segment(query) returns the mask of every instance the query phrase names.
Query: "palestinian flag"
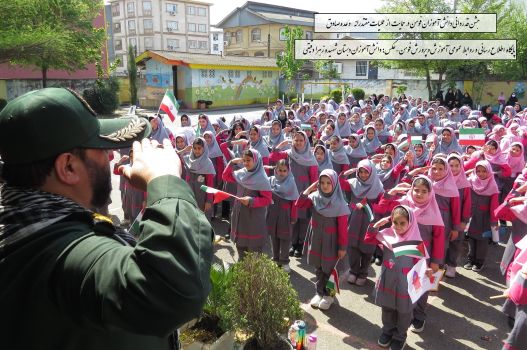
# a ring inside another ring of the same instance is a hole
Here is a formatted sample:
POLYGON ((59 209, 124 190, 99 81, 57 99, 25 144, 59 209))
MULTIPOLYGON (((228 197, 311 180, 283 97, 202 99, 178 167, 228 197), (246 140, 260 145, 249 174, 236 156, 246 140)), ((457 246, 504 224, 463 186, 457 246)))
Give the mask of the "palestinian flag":
POLYGON ((459 129, 459 144, 463 146, 467 146, 471 145, 476 146, 485 146, 486 135, 484 129, 480 128, 468 128, 466 129, 459 129))
POLYGON ((140 230, 139 225, 141 221, 144 214, 145 209, 142 209, 133 222, 129 228, 128 232, 135 236, 138 236, 140 232, 140 230))
POLYGON ((374 220, 374 215, 372 209, 368 203, 364 203, 366 204, 363 204, 363 209, 365 212, 367 216, 370 223, 374 220))
POLYGON ((339 282, 339 278, 337 270, 334 268, 331 273, 330 277, 326 285, 326 287, 330 292, 331 295, 334 295, 336 293, 340 294, 339 282))
POLYGON ((199 188, 207 193, 213 194, 214 196, 214 204, 216 204, 230 197, 236 198, 235 196, 223 191, 210 187, 203 185, 199 188))
POLYGON ((424 245, 423 241, 402 241, 404 242, 397 243, 392 245, 393 250, 395 257, 403 256, 403 255, 407 256, 426 257, 426 249, 424 245))
POLYGON ((176 118, 178 111, 179 105, 173 93, 169 90, 167 90, 161 102, 160 109, 164 111, 169 117, 172 122, 174 122, 176 118))

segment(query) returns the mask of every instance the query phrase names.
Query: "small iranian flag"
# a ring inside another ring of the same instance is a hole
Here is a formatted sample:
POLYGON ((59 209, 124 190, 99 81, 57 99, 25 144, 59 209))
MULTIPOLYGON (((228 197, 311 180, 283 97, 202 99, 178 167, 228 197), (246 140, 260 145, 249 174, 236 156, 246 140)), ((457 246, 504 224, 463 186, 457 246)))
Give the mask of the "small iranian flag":
POLYGON ((392 245, 393 251, 395 257, 403 256, 403 255, 407 256, 426 257, 427 253, 423 241, 402 241, 404 242, 397 243, 392 245))
POLYGON ((471 145, 476 146, 484 146, 485 144, 486 137, 484 129, 480 128, 469 128, 465 129, 459 129, 459 144, 465 146, 471 145))
POLYGON ((141 221, 144 214, 145 209, 143 208, 137 216, 129 228, 128 232, 135 236, 138 236, 140 232, 140 230, 139 225, 141 221))
POLYGON ((160 109, 164 111, 169 117, 172 122, 174 122, 178 112, 179 105, 173 93, 169 90, 167 90, 161 102, 160 109))
POLYGON ((331 273, 330 277, 326 285, 326 288, 330 291, 330 295, 334 296, 335 292, 336 293, 340 294, 339 282, 339 278, 337 270, 334 268, 331 273))
POLYGON ((214 204, 218 203, 230 197, 237 198, 239 197, 237 197, 228 193, 214 188, 203 185, 199 188, 207 193, 213 194, 214 196, 214 204))

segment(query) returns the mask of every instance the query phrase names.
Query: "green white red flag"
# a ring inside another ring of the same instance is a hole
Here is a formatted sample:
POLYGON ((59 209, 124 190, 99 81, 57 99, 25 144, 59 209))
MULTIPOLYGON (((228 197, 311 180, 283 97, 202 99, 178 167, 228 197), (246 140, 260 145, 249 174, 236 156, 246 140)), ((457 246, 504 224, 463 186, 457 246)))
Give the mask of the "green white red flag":
POLYGON ((459 129, 459 144, 465 146, 473 145, 474 146, 485 146, 486 135, 484 129, 480 128, 467 128, 465 129, 459 129))
POLYGON ((332 296, 336 293, 340 294, 339 282, 339 278, 337 270, 333 268, 329 279, 326 285, 326 287, 329 291, 332 296))
POLYGON ((402 241, 404 242, 397 243, 392 245, 393 252, 396 258, 403 255, 408 256, 412 256, 421 258, 424 257, 428 257, 423 241, 402 241))
POLYGON ((167 90, 161 102, 160 109, 164 111, 169 117, 172 122, 174 122, 176 118, 178 111, 179 105, 172 91, 168 90, 167 90))
POLYGON ((238 198, 238 197, 223 191, 210 187, 203 185, 199 188, 207 193, 212 194, 213 194, 214 198, 214 204, 218 203, 231 197, 234 198, 238 198))

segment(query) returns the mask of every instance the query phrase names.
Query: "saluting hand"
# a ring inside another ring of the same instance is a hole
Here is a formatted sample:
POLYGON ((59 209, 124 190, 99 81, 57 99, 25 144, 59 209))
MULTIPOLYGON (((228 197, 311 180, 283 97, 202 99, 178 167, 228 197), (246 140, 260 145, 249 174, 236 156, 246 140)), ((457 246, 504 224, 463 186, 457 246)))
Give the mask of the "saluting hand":
POLYGON ((169 139, 163 139, 163 147, 159 149, 159 143, 155 140, 143 139, 141 143, 137 141, 133 143, 133 147, 134 161, 132 166, 128 165, 119 167, 119 171, 128 179, 133 186, 140 190, 146 191, 147 184, 155 178, 166 175, 173 175, 181 178, 181 162, 179 157, 175 152, 169 139))

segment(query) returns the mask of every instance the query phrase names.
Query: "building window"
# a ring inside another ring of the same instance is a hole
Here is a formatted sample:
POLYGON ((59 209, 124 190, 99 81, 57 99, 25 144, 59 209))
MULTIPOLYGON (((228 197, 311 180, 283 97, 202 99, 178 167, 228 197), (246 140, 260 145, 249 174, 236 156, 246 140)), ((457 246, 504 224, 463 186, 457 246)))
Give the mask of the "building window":
POLYGON ((116 39, 115 42, 115 50, 118 51, 122 50, 122 40, 120 39, 116 39))
POLYGON ((268 71, 267 76, 268 78, 272 78, 273 74, 273 72, 272 71, 268 71))
POLYGON ((151 16, 150 15, 152 14, 152 2, 150 1, 143 1, 142 5, 143 7, 143 15, 151 16))
POLYGON ((135 20, 128 20, 128 33, 131 34, 135 34, 136 32, 135 20))
POLYGON ((219 51, 219 45, 217 44, 213 44, 213 51, 219 51))
POLYGON ((196 49, 198 44, 197 45, 197 41, 195 40, 188 40, 188 47, 191 49, 196 49))
POLYGON ((256 52, 255 52, 254 56, 257 57, 263 57, 265 56, 264 52, 260 51, 256 52))
POLYGON ((233 78, 234 76, 234 71, 233 70, 229 70, 228 73, 228 78, 233 78))
POLYGON ((209 70, 209 78, 214 78, 215 76, 215 70, 209 70))
POLYGON ((219 40, 219 36, 218 33, 214 33, 213 36, 213 41, 218 41, 219 40))
POLYGON ((125 65, 125 56, 123 55, 119 55, 121 56, 118 56, 119 61, 119 65, 117 66, 121 67, 124 67, 125 65))
POLYGON ((196 32, 196 24, 194 23, 187 23, 187 28, 189 32, 196 32))
POLYGON ((192 6, 187 6, 187 14, 190 15, 195 15, 196 13, 196 7, 192 6))
POLYGON ((128 2, 127 5, 127 11, 128 15, 135 15, 135 3, 133 2, 128 2))
POLYGON ((311 31, 306 31, 305 34, 305 39, 310 40, 314 39, 313 38, 313 32, 311 31))
POLYGON ((207 13, 206 8, 200 8, 202 7, 198 8, 198 16, 201 16, 206 17, 207 15, 207 13))
POLYGON ((133 47, 136 51, 137 49, 137 42, 136 38, 130 38, 129 41, 129 45, 133 47))
POLYGON ((366 61, 356 61, 356 76, 367 76, 368 62, 366 61))
POLYGON ((112 15, 113 17, 117 17, 120 16, 120 4, 118 3, 112 3, 112 15))
POLYGON ((167 21, 167 31, 169 32, 178 31, 178 22, 176 21, 167 21))
POLYGON ((237 44, 236 36, 236 32, 231 32, 230 35, 229 40, 229 44, 237 44))
POLYGON ((167 49, 170 50, 174 50, 179 48, 179 40, 177 39, 167 39, 167 49))
POLYGON ((258 28, 256 28, 251 30, 251 40, 252 42, 256 42, 261 41, 261 30, 258 28))
POLYGON ((166 12, 167 12, 172 15, 175 15, 177 12, 177 4, 167 3, 166 6, 166 12))
POLYGON ((208 76, 207 72, 208 74, 208 71, 206 70, 200 70, 200 77, 203 78, 207 78, 208 76))
POLYGON ((198 32, 206 33, 207 32, 206 28, 207 29, 205 24, 198 24, 198 32))
POLYGON ((236 42, 238 43, 242 43, 242 32, 243 31, 239 30, 235 33, 236 37, 236 42))
POLYGON ((247 71, 247 76, 252 76, 252 71, 247 71))
POLYGON ((199 41, 199 49, 202 49, 207 50, 208 48, 208 42, 206 41, 199 41))
POLYGON ((151 37, 145 37, 144 40, 144 45, 145 49, 152 49, 153 47, 153 38, 151 37))
POLYGON ((116 22, 115 24, 114 22, 113 31, 115 33, 121 33, 121 24, 120 22, 116 22))
POLYGON ((285 34, 285 32, 286 28, 284 27, 285 28, 280 28, 279 33, 279 39, 280 41, 284 41, 288 39, 287 38, 285 34))
POLYGON ((236 71, 235 72, 235 78, 240 78, 240 71, 238 70, 236 71))
POLYGON ((143 21, 144 33, 147 34, 153 33, 153 20, 151 19, 144 19, 143 21))

